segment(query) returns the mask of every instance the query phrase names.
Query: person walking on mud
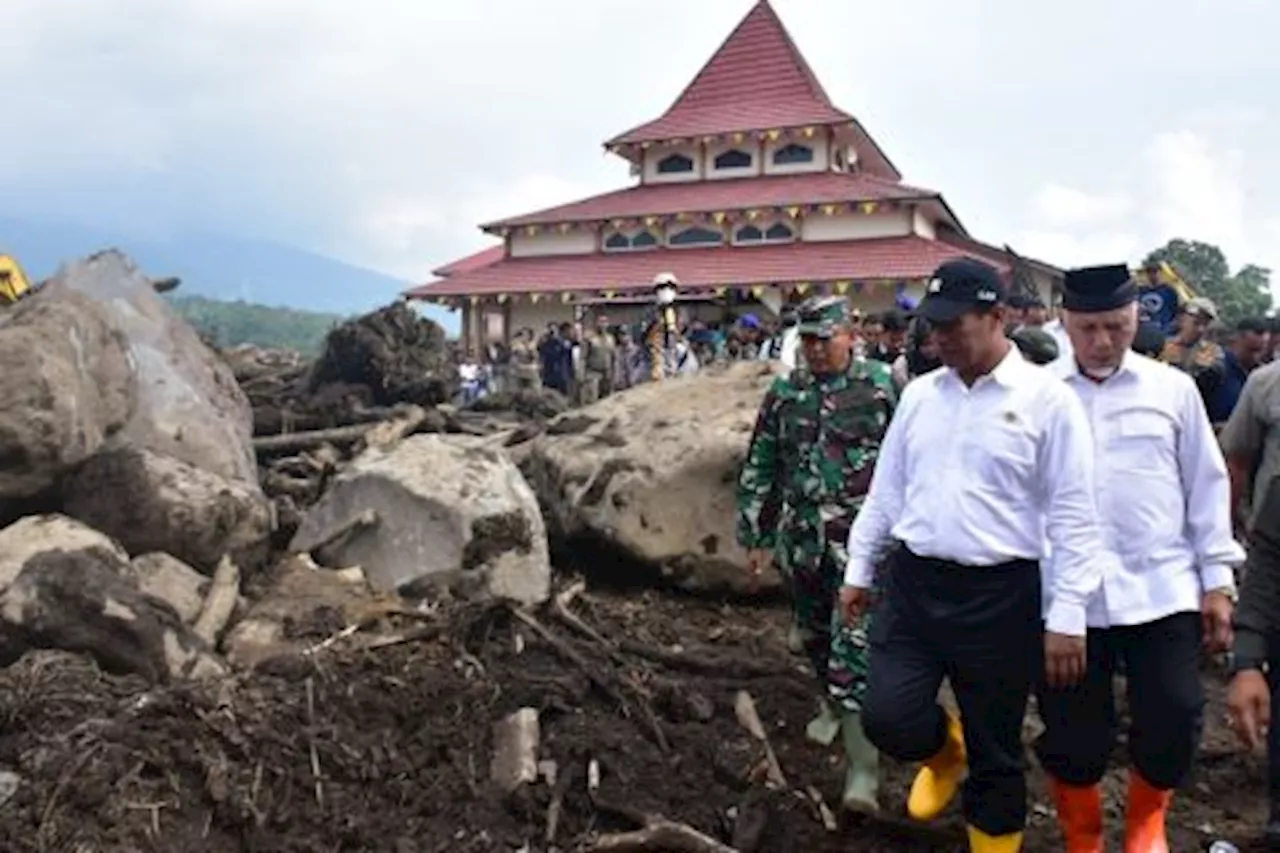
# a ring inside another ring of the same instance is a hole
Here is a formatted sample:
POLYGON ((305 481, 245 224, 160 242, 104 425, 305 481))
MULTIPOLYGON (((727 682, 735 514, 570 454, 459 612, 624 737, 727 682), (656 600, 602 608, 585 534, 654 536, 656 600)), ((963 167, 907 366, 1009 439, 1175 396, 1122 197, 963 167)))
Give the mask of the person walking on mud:
POLYGON ((809 738, 828 746, 840 733, 847 759, 842 804, 849 810, 867 813, 878 811, 878 755, 865 736, 860 718, 867 668, 864 625, 844 623, 835 602, 846 558, 845 541, 868 487, 882 438, 897 400, 888 365, 854 356, 854 332, 846 299, 820 296, 800 306, 798 330, 805 357, 790 374, 777 377, 764 399, 739 481, 737 539, 748 550, 751 575, 756 582, 772 560, 790 583, 795 621, 805 650, 823 687, 822 714, 809 726, 809 738))
POLYGON ((869 627, 870 669, 862 718, 867 734, 880 751, 904 761, 924 761, 909 793, 908 812, 921 821, 937 817, 954 797, 965 774, 963 808, 970 848, 977 853, 1013 853, 1021 849, 1027 806, 1022 724, 1032 683, 1043 667, 1054 686, 1078 683, 1085 669, 1085 606, 1100 585, 1106 558, 1095 510, 1093 456, 1087 419, 1078 399, 1042 367, 1029 364, 1005 335, 1005 288, 995 268, 967 258, 942 264, 930 282, 918 313, 931 323, 943 367, 907 384, 883 443, 867 499, 851 530, 841 604, 851 625, 870 608, 873 573, 892 543, 901 543, 883 574, 883 592, 869 627), (1045 532, 1058 562, 1044 628, 1039 561, 1044 557, 1045 532), (955 718, 937 703, 942 679, 949 680, 962 716, 955 718))
MULTIPOLYGON (((1138 291, 1126 264, 1067 271, 1063 287, 1064 322, 1074 357, 1056 362, 1050 369, 1079 397, 1089 415, 1098 463, 1096 497, 1108 546, 1120 560, 1088 607, 1088 654, 1084 681, 1070 688, 1046 686, 1038 690, 1038 710, 1046 729, 1035 745, 1041 765, 1048 775, 1068 853, 1101 853, 1104 842, 1101 782, 1113 747, 1116 725, 1112 682, 1118 666, 1124 665, 1132 721, 1128 742, 1131 760, 1125 821, 1126 853, 1166 853, 1166 814, 1174 791, 1190 773, 1201 732, 1205 696, 1198 669, 1202 642, 1218 653, 1230 645, 1236 567, 1245 560, 1244 549, 1233 539, 1227 467, 1194 381, 1182 372, 1130 350, 1138 330, 1138 291)), ((1052 589, 1053 560, 1045 570, 1046 585, 1052 589)))

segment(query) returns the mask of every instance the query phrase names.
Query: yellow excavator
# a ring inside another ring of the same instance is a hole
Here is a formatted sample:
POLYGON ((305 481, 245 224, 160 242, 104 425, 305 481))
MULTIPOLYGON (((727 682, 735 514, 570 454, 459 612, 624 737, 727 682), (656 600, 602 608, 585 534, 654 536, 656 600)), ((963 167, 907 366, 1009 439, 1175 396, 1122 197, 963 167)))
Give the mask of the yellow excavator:
POLYGON ((0 304, 9 305, 17 302, 32 292, 31 283, 24 270, 14 257, 0 252, 0 304))

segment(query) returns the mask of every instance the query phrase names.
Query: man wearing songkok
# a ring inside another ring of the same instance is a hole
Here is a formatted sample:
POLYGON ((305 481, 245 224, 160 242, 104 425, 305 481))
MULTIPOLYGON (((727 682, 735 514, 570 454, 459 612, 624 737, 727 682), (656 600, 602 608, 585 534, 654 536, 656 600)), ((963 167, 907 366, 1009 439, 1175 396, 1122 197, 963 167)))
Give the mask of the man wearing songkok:
MULTIPOLYGON (((1075 356, 1050 368, 1081 401, 1089 417, 1097 466, 1096 500, 1107 546, 1120 560, 1088 604, 1088 658, 1084 681, 1071 688, 1042 684, 1036 698, 1045 729, 1035 748, 1051 786, 1068 853, 1100 853, 1103 849, 1102 780, 1115 737, 1113 675, 1123 665, 1132 720, 1128 741, 1131 760, 1125 816, 1125 853, 1167 853, 1165 818, 1173 792, 1190 771, 1200 735, 1205 697, 1198 670, 1201 643, 1223 652, 1230 642, 1235 567, 1244 561, 1243 548, 1233 539, 1226 465, 1194 382, 1187 374, 1131 350, 1139 325, 1138 289, 1125 264, 1070 270, 1064 280, 1065 325, 1075 356)), ((1045 565, 1045 588, 1052 591, 1059 562, 1052 558, 1045 565)))

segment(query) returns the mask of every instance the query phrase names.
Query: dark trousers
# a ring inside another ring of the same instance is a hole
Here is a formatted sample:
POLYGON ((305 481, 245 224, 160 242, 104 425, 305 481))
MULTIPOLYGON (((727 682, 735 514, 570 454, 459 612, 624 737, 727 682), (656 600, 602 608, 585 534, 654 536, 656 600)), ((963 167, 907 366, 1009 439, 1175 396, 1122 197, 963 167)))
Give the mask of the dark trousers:
MULTIPOLYGON (((1280 724, 1273 720, 1267 731, 1268 777, 1270 800, 1270 822, 1276 824, 1277 843, 1280 843, 1280 724)), ((1268 638, 1269 659, 1268 664, 1268 678, 1271 688, 1271 704, 1273 717, 1280 716, 1280 633, 1268 638)))
POLYGON ((1105 773, 1116 731, 1113 685, 1117 664, 1123 664, 1127 685, 1131 724, 1128 743, 1132 766, 1154 787, 1168 790, 1180 786, 1190 771, 1200 738, 1205 698, 1199 672, 1202 626, 1200 613, 1179 613, 1145 624, 1087 631, 1088 663, 1084 681, 1068 689, 1051 689, 1041 684, 1037 690, 1037 704, 1045 729, 1035 748, 1045 772, 1065 783, 1078 786, 1098 783, 1105 773))
POLYGON ((923 761, 937 754, 945 742, 946 720, 936 698, 943 678, 949 679, 961 712, 969 767, 962 794, 966 822, 984 832, 998 836, 1023 830, 1026 816, 1026 761, 1021 735, 1028 697, 1043 658, 1039 567, 1034 561, 1016 561, 994 567, 967 567, 951 562, 920 557, 902 548, 884 574, 882 598, 869 627, 870 669, 862 723, 868 736, 880 751, 902 761, 923 761))

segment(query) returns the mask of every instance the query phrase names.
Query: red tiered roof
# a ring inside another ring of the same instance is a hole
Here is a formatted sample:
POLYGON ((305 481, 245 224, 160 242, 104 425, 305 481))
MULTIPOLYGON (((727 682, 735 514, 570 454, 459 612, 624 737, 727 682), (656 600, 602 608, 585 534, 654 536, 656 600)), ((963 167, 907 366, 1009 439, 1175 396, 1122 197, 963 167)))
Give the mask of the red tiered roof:
POLYGON ((686 289, 810 282, 921 279, 930 275, 940 263, 968 255, 954 246, 913 235, 889 238, 742 247, 728 246, 712 248, 662 248, 645 251, 573 255, 508 258, 470 272, 458 273, 408 291, 410 298, 425 298, 570 291, 648 289, 656 273, 673 272, 686 289))
POLYGON ((496 245, 459 259, 432 271, 433 275, 442 278, 448 277, 455 274, 468 272, 491 265, 503 259, 506 253, 505 245, 496 245))
POLYGON ((490 231, 533 224, 596 221, 652 215, 740 210, 780 206, 850 202, 918 199, 927 200, 939 198, 939 193, 867 175, 839 172, 808 173, 659 184, 642 184, 484 225, 483 230, 490 231))
POLYGON ((855 136, 855 145, 868 170, 892 181, 902 176, 854 117, 835 106, 768 0, 758 1, 662 117, 625 132, 606 143, 610 147, 729 133, 839 124, 848 126, 855 136))

